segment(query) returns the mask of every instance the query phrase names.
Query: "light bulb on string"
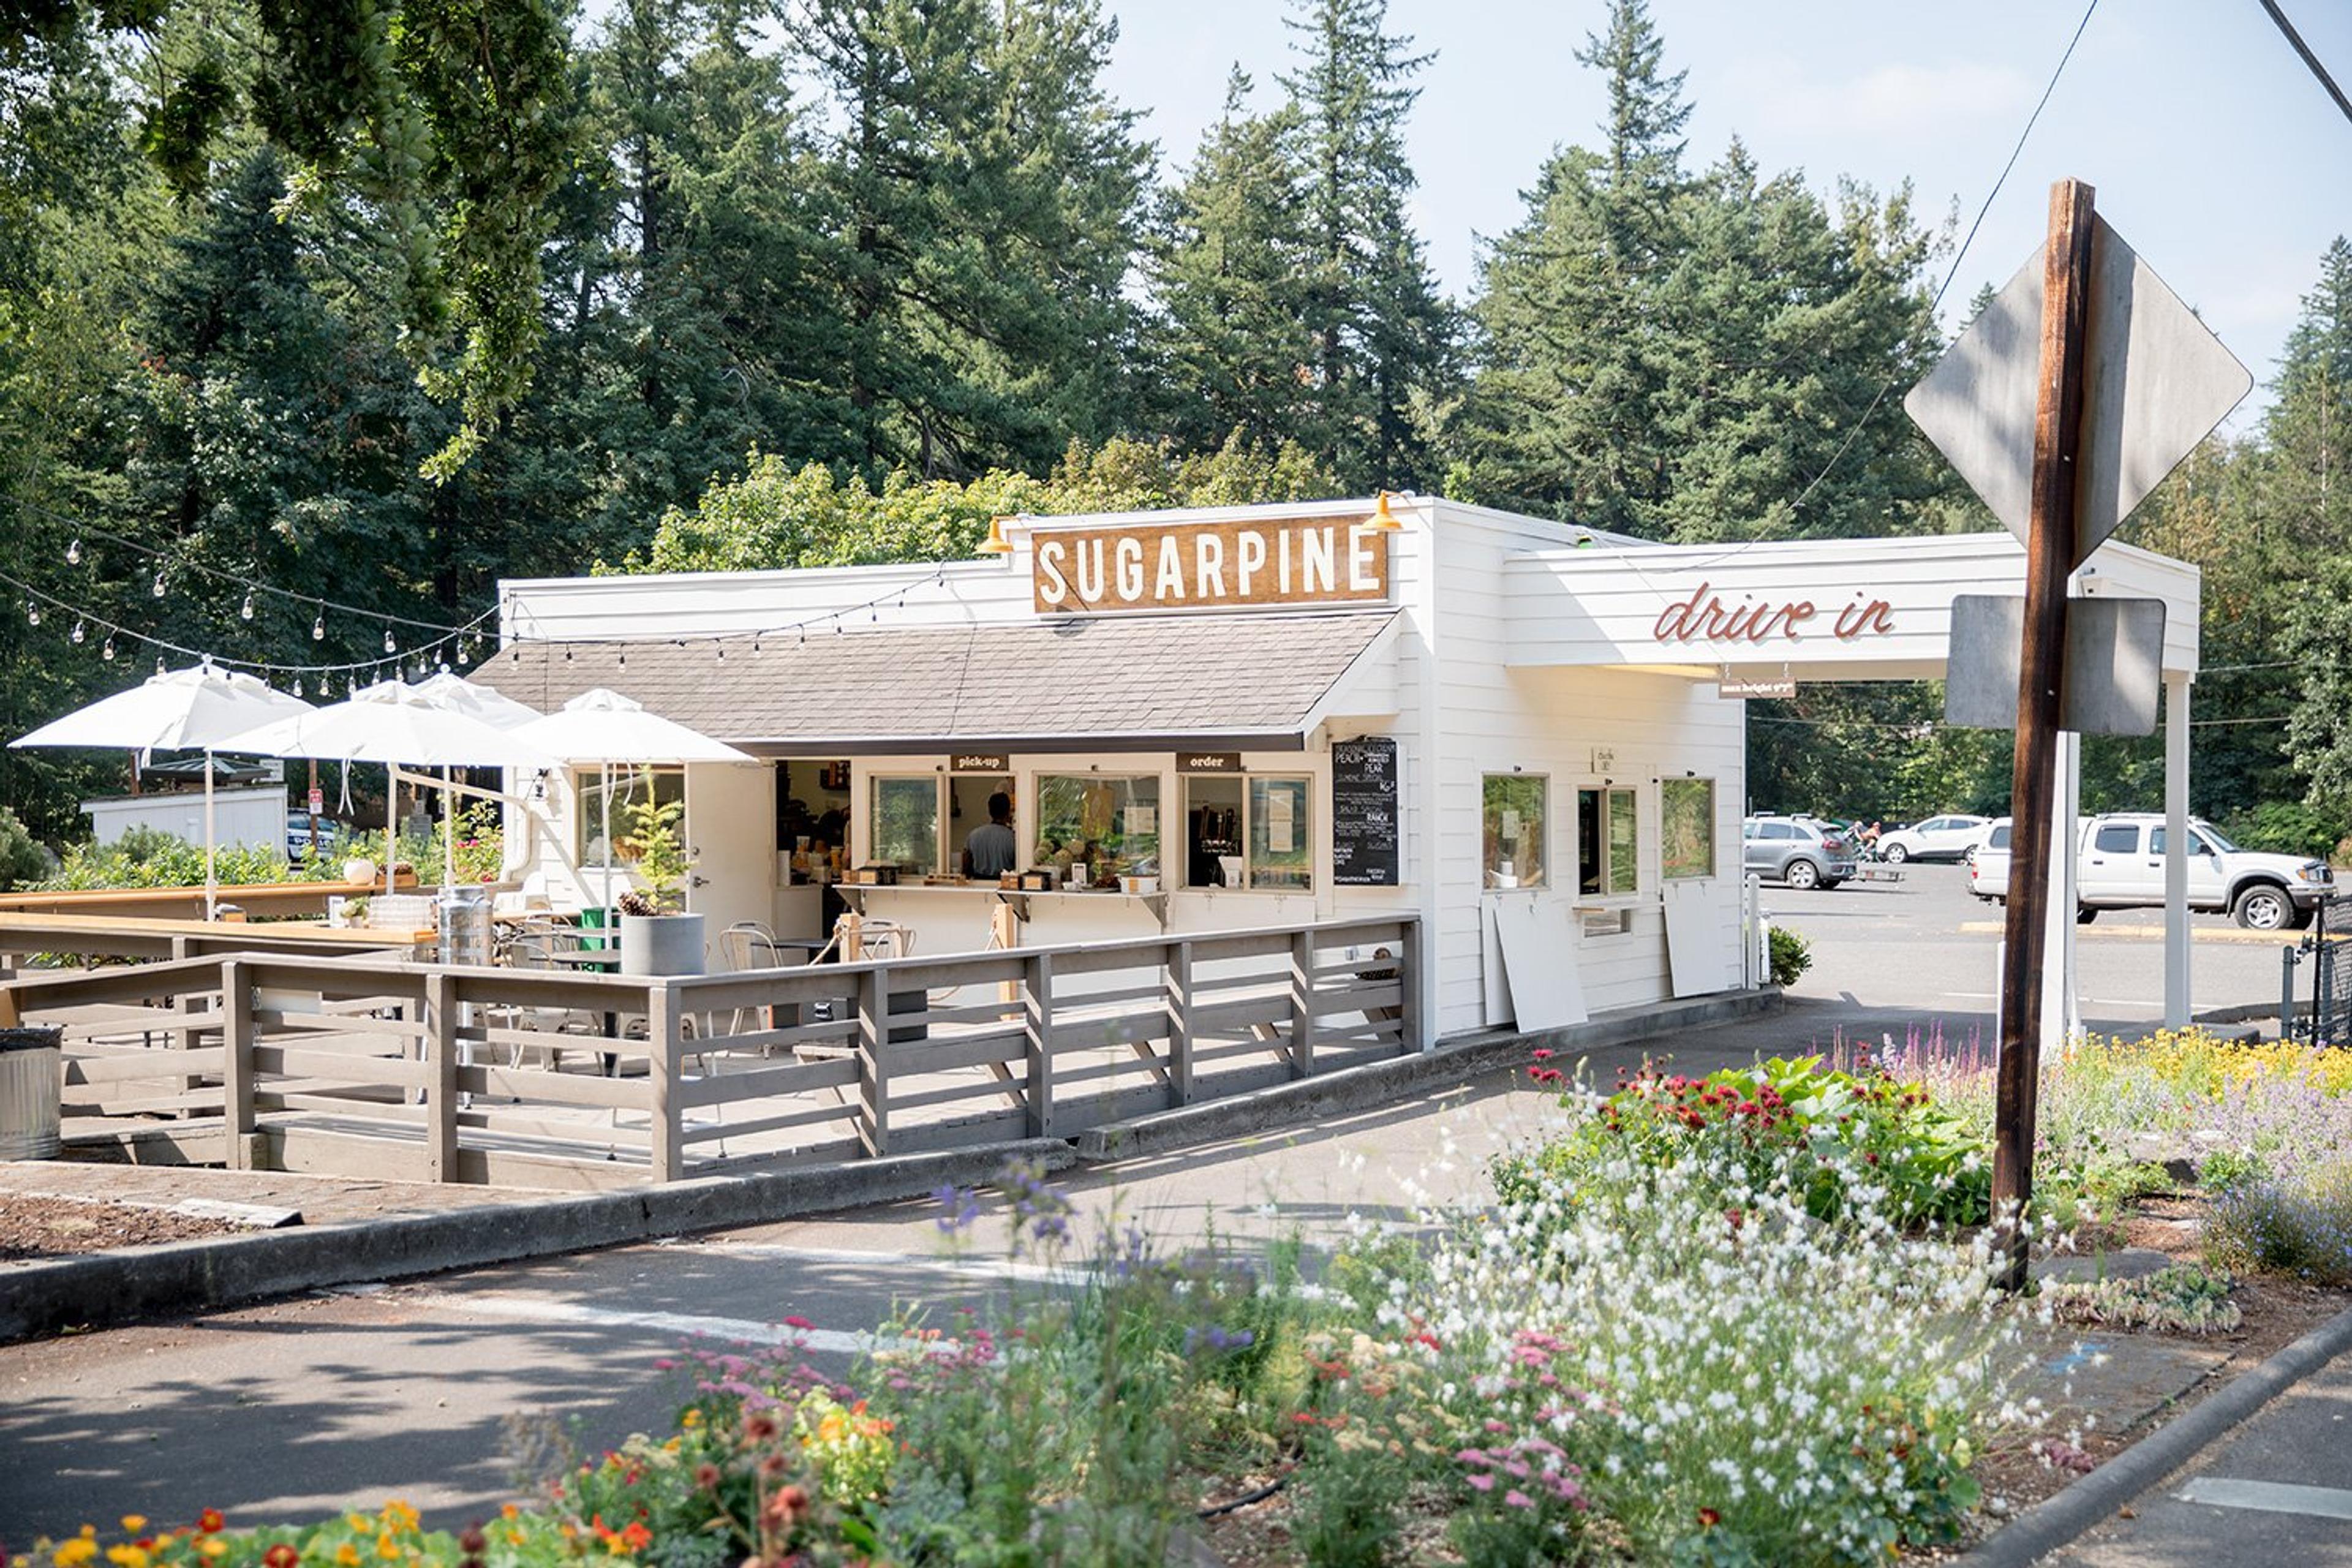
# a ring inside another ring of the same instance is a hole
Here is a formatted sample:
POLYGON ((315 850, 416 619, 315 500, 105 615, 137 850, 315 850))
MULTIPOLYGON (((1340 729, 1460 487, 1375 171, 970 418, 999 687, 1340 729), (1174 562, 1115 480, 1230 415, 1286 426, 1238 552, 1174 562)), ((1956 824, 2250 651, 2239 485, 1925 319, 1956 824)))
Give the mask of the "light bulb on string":
POLYGON ((70 634, 71 642, 78 645, 86 642, 86 629, 84 621, 78 616, 70 634))
POLYGON ((244 596, 240 610, 241 620, 250 622, 255 616, 255 603, 252 592, 248 590, 244 596))
POLYGON ((164 597, 166 591, 166 576, 164 571, 159 568, 154 576, 152 586, 152 594, 153 597, 160 598, 164 597))
POLYGON ((26 612, 28 625, 37 627, 41 624, 42 615, 37 602, 27 596, 25 603, 26 612))
POLYGON ((65 555, 68 565, 79 565, 82 558, 82 546, 79 536, 70 541, 65 555))
POLYGON ((394 636, 388 625, 384 633, 383 647, 384 652, 388 655, 396 654, 398 650, 394 636))
POLYGON ((155 664, 155 673, 159 678, 166 673, 166 665, 164 658, 159 655, 155 664))
POLYGON ((321 608, 314 617, 314 622, 310 635, 314 642, 322 641, 325 636, 325 629, 323 620, 323 612, 321 608))
POLYGON ((302 680, 298 674, 293 681, 292 689, 292 695, 299 700, 304 697, 304 688, 302 680))
POLYGON ((110 632, 104 640, 102 647, 102 658, 106 660, 111 662, 118 657, 113 635, 110 632))

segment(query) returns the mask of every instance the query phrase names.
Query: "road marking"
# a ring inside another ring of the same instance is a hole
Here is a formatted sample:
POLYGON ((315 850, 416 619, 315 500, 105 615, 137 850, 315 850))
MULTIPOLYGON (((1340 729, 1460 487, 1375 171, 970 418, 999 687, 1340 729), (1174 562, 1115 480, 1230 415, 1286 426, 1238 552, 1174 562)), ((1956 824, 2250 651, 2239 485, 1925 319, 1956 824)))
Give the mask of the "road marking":
POLYGON ((457 1291, 404 1294, 403 1303, 520 1322, 646 1330, 683 1338, 709 1338, 740 1343, 799 1345, 813 1352, 852 1355, 868 1353, 878 1348, 947 1347, 952 1342, 945 1340, 923 1341, 862 1331, 852 1332, 817 1328, 802 1329, 746 1319, 656 1311, 620 1310, 549 1298, 492 1292, 457 1291))
POLYGON ((2189 1482, 2176 1497, 2181 1500, 2225 1508, 2279 1512, 2352 1521, 2352 1490, 2253 1480, 2200 1477, 2189 1482))
MULTIPOLYGON (((2291 946, 2297 938, 2296 932, 2283 931, 2268 932, 2239 929, 2191 928, 2190 935, 2194 941, 2231 943, 2276 943, 2291 946)), ((2087 938, 2157 941, 2164 939, 2165 931, 2161 926, 2128 926, 2105 925, 2094 922, 2076 926, 2077 939, 2087 938)), ((1963 921, 1958 928, 1963 934, 2002 934, 2006 927, 2000 922, 1963 921)))

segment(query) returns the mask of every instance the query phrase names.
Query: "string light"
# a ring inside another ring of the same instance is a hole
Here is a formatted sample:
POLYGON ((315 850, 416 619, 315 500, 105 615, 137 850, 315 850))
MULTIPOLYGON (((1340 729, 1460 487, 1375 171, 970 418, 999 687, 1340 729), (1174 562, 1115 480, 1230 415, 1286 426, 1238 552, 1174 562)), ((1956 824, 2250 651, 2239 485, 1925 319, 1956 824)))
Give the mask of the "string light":
POLYGON ((70 634, 70 639, 72 643, 79 645, 86 642, 86 629, 84 621, 78 617, 75 622, 70 634))
POLYGON ((252 592, 248 590, 245 595, 240 609, 240 618, 247 622, 252 621, 255 615, 255 604, 252 592))
POLYGON ((77 536, 69 542, 66 554, 66 561, 68 565, 79 565, 82 558, 82 548, 80 539, 77 536))
POLYGON ((166 660, 159 655, 155 663, 155 675, 161 677, 167 673, 166 660))
POLYGON ((28 625, 37 627, 41 624, 41 612, 37 602, 28 596, 25 602, 25 609, 28 625))
POLYGON ((294 679, 292 687, 292 695, 299 700, 304 697, 304 686, 298 674, 294 679))
POLYGON ((314 642, 322 641, 325 636, 325 629, 323 620, 323 612, 321 609, 315 616, 310 635, 314 642))
POLYGON ((165 572, 159 568, 154 576, 152 586, 152 595, 160 599, 165 595, 167 587, 165 572))
POLYGON ((110 632, 103 642, 102 656, 105 660, 111 662, 116 658, 117 654, 113 634, 110 632))
POLYGON ((383 645, 384 653, 388 655, 396 654, 398 650, 394 636, 391 628, 387 626, 384 634, 383 645))

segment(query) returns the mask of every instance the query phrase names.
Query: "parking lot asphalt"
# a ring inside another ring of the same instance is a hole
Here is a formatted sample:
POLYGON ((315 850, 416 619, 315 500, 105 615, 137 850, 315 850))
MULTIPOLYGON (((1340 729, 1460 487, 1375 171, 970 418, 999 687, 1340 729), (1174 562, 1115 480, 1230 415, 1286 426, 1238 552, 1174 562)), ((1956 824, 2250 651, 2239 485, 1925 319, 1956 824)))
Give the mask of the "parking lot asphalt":
MULTIPOLYGON (((1993 1038, 2000 910, 1969 895, 1965 866, 1912 863, 1898 881, 1852 881, 1833 889, 1801 892, 1767 883, 1761 900, 1773 922, 1794 930, 1811 943, 1814 965, 1790 993, 1792 1002, 1839 1005, 1845 1030, 1866 1035, 1940 1028, 1948 1039, 1993 1038)), ((2077 928, 2077 990, 2085 1026, 2103 1032, 2139 1031, 2162 1022, 2165 971, 2160 910, 2104 912, 2096 923, 2077 928)), ((2237 929, 2225 915, 2193 914, 2191 969, 2192 1012, 2277 1005, 2281 979, 2280 949, 2294 947, 2301 933, 2280 933, 2263 939, 2237 929)))

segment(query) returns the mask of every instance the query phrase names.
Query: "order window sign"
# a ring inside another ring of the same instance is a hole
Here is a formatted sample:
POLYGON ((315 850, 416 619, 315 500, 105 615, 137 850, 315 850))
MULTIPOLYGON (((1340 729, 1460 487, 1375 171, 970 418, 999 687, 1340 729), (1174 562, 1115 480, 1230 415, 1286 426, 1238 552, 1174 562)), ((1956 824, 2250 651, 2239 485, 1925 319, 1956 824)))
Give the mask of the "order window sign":
POLYGON ((1088 613, 1328 603, 1385 602, 1390 595, 1389 534, 1351 519, 1296 518, 1212 523, 1151 524, 1045 531, 1034 534, 1033 588, 1036 613, 1088 613))

